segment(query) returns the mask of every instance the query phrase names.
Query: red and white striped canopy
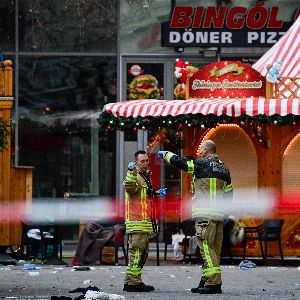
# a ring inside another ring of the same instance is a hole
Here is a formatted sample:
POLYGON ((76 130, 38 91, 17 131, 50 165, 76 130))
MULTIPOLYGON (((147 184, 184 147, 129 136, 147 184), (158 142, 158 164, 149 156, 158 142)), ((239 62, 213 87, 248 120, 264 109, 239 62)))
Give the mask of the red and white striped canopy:
POLYGON ((260 97, 254 98, 250 98, 246 98, 230 99, 226 98, 204 99, 174 100, 159 100, 153 99, 124 101, 115 103, 106 104, 103 109, 103 112, 108 112, 112 113, 114 117, 122 117, 126 118, 131 117, 146 117, 171 116, 175 117, 180 115, 189 114, 201 114, 206 115, 213 114, 217 116, 225 115, 233 117, 238 117, 242 115, 256 116, 263 114, 267 116, 271 116, 277 114, 281 116, 285 116, 289 114, 300 115, 300 98, 276 99, 271 99, 260 97))
POLYGON ((266 65, 271 64, 278 60, 283 61, 283 67, 280 73, 280 77, 300 77, 300 14, 297 19, 294 23, 280 40, 261 57, 252 67, 264 76, 266 76, 267 72, 266 65))

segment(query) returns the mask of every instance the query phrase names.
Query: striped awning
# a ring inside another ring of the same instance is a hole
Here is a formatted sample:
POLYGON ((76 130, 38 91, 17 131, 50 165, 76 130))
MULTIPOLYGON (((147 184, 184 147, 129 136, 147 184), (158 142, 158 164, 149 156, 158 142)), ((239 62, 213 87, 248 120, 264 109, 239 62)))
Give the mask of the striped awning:
POLYGON ((280 40, 261 57, 252 67, 265 77, 268 71, 266 67, 269 64, 273 64, 274 62, 279 60, 283 62, 283 67, 280 73, 280 77, 300 77, 300 15, 294 23, 280 40))
POLYGON ((174 100, 159 100, 153 99, 124 101, 115 103, 106 104, 103 109, 103 112, 107 112, 111 114, 116 118, 143 117, 161 117, 170 116, 175 117, 188 114, 197 115, 197 114, 208 115, 212 114, 216 116, 226 115, 232 117, 237 117, 245 115, 253 117, 260 115, 270 116, 277 115, 281 116, 294 115, 300 115, 300 98, 276 99, 271 99, 259 97, 257 98, 242 98, 234 99, 230 98, 204 99, 174 100))

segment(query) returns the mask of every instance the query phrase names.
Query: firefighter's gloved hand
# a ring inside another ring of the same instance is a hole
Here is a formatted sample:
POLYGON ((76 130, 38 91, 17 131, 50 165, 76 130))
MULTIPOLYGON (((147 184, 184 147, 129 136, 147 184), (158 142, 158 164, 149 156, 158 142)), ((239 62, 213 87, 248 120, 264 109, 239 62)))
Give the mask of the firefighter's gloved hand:
POLYGON ((162 196, 166 196, 167 192, 167 188, 162 188, 158 190, 157 189, 157 194, 159 194, 159 196, 164 197, 162 196))
POLYGON ((156 155, 158 157, 164 159, 168 151, 158 151, 156 155))
POLYGON ((136 166, 136 163, 134 162, 130 162, 128 165, 128 170, 132 171, 136 166))

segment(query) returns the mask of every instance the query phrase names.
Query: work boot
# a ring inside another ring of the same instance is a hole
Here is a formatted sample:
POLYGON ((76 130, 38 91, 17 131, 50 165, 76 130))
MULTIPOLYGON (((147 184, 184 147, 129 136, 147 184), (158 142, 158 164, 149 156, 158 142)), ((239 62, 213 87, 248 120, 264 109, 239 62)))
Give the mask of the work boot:
POLYGON ((206 282, 201 280, 198 286, 194 288, 191 289, 191 292, 194 293, 198 293, 198 289, 201 288, 203 288, 205 283, 206 282))
POLYGON ((124 286, 123 291, 132 292, 150 292, 155 290, 156 289, 152 286, 146 285, 143 283, 141 283, 136 285, 132 285, 124 284, 124 286))
POLYGON ((219 285, 209 285, 205 286, 202 288, 198 288, 198 289, 197 293, 204 294, 220 294, 222 293, 221 284, 217 284, 219 285))

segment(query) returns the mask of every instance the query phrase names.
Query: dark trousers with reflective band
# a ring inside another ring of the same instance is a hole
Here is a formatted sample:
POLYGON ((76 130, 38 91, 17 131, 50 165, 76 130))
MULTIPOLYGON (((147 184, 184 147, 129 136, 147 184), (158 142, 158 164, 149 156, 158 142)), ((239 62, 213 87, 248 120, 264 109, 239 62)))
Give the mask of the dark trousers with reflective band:
POLYGON ((141 283, 142 281, 141 277, 142 273, 142 269, 145 263, 148 256, 149 248, 149 233, 129 233, 128 236, 129 245, 128 252, 128 259, 129 257, 124 283, 130 285, 135 285, 141 283))
POLYGON ((196 221, 195 226, 196 229, 197 243, 200 249, 200 253, 204 261, 202 268, 202 275, 201 280, 205 282, 205 286, 213 285, 222 284, 221 278, 220 261, 221 250, 222 246, 223 234, 223 221, 209 221, 196 221))

